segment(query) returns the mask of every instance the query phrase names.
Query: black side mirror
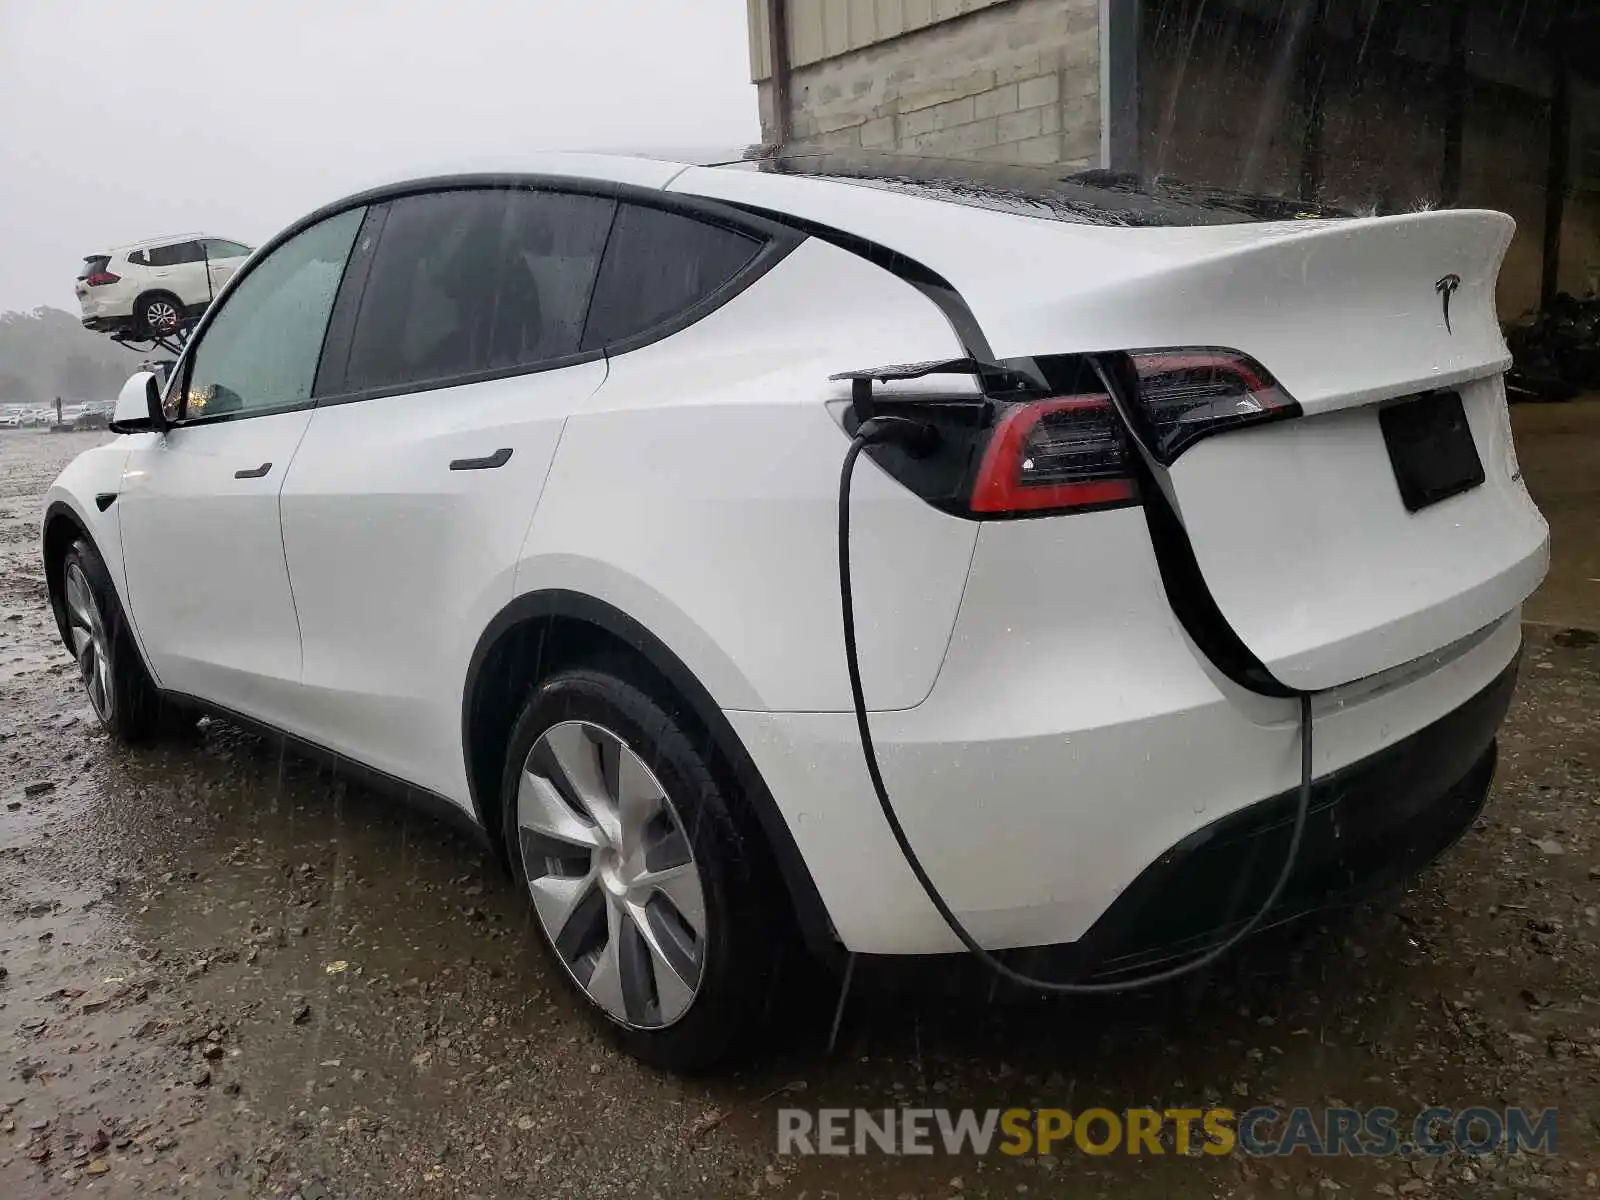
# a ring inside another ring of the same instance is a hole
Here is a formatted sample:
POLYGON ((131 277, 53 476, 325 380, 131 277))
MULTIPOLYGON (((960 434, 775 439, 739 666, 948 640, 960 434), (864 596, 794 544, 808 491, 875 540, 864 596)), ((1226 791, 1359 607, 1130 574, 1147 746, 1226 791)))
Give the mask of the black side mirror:
POLYGON ((161 402, 161 387, 154 372, 142 371, 132 375, 120 391, 109 428, 118 434, 145 432, 165 432, 169 426, 161 402))

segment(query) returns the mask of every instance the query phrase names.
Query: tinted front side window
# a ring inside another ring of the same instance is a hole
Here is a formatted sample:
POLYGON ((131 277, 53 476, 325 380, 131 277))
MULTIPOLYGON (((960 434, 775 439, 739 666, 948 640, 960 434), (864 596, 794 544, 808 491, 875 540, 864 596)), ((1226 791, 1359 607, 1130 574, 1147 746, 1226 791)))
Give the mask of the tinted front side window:
POLYGON ((309 400, 331 310, 345 263, 366 210, 354 209, 322 221, 285 242, 248 272, 214 317, 191 355, 183 416, 189 419, 246 411, 262 411, 293 407, 309 400))
POLYGON ((624 203, 619 210, 596 288, 584 341, 585 348, 599 348, 627 339, 673 318, 711 294, 738 273, 758 252, 762 244, 750 236, 664 210, 624 203))
POLYGON ((429 383, 491 370, 534 366, 575 352, 615 202, 597 197, 519 190, 464 190, 405 197, 391 204, 363 293, 342 390, 349 392, 429 383))
POLYGON ((249 248, 234 242, 216 239, 209 239, 206 244, 206 253, 210 259, 247 257, 250 252, 249 248))

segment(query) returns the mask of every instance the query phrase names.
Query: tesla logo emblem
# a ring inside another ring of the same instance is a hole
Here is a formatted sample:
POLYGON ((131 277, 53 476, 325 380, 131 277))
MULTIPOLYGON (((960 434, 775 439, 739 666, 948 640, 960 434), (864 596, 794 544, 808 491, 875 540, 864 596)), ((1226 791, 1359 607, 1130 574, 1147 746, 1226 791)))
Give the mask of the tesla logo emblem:
POLYGON ((1453 335, 1453 329, 1451 319, 1451 300, 1461 283, 1460 275, 1450 274, 1437 281, 1435 289, 1442 299, 1444 321, 1448 332, 1453 335))

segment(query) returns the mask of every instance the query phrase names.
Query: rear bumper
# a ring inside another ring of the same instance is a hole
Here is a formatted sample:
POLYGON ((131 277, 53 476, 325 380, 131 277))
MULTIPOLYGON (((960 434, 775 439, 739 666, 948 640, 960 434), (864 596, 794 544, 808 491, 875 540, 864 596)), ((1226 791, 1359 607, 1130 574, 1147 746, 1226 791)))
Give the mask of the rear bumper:
MULTIPOLYGON (((1514 664, 1457 710, 1381 752, 1316 781, 1301 849, 1285 892, 1258 928, 1263 929, 1391 887, 1417 873, 1455 844, 1483 809, 1496 765, 1495 735, 1512 698, 1518 667, 1514 664)), ((1049 953, 1053 975, 1108 980, 1149 973, 1198 956, 1235 933, 1264 904, 1282 868, 1298 806, 1297 788, 1247 807, 1194 831, 1145 869, 1078 942, 1049 953)))
POLYGON ((131 326, 132 318, 130 314, 117 311, 115 306, 107 304, 85 305, 81 317, 81 323, 84 328, 97 332, 112 332, 131 326))
MULTIPOLYGON (((1080 552, 1075 558, 1037 543, 1052 532, 1023 524, 984 532, 946 659, 930 696, 916 708, 872 713, 870 720, 889 793, 911 844, 963 924, 992 951, 1084 943, 1101 959, 1157 948, 1186 931, 1145 930, 1150 905, 1136 902, 1147 872, 1176 870, 1177 849, 1206 844, 1296 792, 1300 761, 1296 702, 1243 694, 1218 675, 1184 638, 1159 589, 1080 552), (1100 587, 1056 586, 1057 563, 1100 587), (1036 586, 1014 586, 1026 564, 1036 586)), ((861 955, 936 955, 961 950, 902 859, 873 796, 852 714, 725 712, 765 782, 816 886, 834 942, 861 955)), ((1436 801, 1489 752, 1521 644, 1519 613, 1512 611, 1486 629, 1392 672, 1319 696, 1314 703, 1314 773, 1322 797, 1343 794, 1355 779, 1373 804, 1405 794, 1404 812, 1436 801), (1430 729, 1451 719, 1466 723, 1444 740, 1430 729)), ((1131 537, 1096 541, 1118 557, 1151 552, 1131 537)), ((1138 513, 1106 512, 1079 521, 1143 521, 1138 513)), ((1257 838, 1258 856, 1279 865, 1269 838, 1257 838)))

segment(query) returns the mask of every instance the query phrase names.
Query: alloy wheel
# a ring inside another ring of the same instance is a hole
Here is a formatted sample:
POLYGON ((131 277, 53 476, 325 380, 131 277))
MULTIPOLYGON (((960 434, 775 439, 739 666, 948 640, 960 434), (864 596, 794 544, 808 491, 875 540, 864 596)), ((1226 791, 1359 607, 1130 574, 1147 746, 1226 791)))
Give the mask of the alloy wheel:
POLYGON ((179 315, 175 306, 164 300, 156 300, 146 306, 146 322, 154 332, 165 333, 175 330, 179 322, 179 315))
POLYGON ((103 722, 110 722, 112 715, 113 697, 109 643, 102 614, 93 592, 80 565, 74 561, 66 569, 65 588, 72 648, 77 661, 79 672, 95 712, 103 722))
POLYGON ((530 750, 518 780, 517 811, 519 851, 536 913, 561 962, 584 992, 615 1020, 634 1028, 663 1028, 687 1013, 698 991, 704 967, 707 921, 704 889, 692 848, 677 812, 655 773, 616 733, 587 721, 566 721, 545 731, 530 750))

